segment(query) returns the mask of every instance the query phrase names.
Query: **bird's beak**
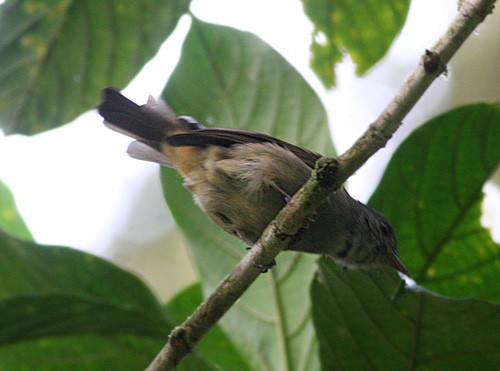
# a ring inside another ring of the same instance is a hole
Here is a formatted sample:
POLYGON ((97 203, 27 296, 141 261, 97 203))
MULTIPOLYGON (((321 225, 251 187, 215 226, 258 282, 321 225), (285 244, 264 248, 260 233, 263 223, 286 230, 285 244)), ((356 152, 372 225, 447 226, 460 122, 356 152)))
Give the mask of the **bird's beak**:
POLYGON ((389 265, 398 271, 409 277, 409 273, 407 269, 403 263, 401 261, 398 256, 396 252, 391 252, 389 255, 389 265))

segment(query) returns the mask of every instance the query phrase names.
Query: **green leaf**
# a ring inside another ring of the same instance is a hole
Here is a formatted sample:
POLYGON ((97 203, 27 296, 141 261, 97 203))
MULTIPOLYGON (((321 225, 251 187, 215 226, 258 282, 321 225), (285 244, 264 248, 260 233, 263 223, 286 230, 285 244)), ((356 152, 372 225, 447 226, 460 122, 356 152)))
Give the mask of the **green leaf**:
POLYGON ((305 12, 313 23, 315 27, 311 48, 312 54, 311 66, 326 87, 333 87, 335 83, 335 76, 334 65, 342 60, 343 54, 347 53, 356 65, 357 76, 365 73, 379 61, 387 52, 392 43, 401 30, 405 22, 410 4, 410 0, 366 0, 362 1, 346 0, 302 0, 305 12))
MULTIPOLYGON (((139 335, 122 335, 96 334, 94 335, 82 335, 50 337, 30 341, 22 342, 0 347, 0 367, 1 371, 36 370, 67 370, 71 371, 78 370, 143 370, 149 365, 166 341, 139 335)), ((214 369, 195 354, 183 361, 183 365, 177 370, 199 370, 208 371, 214 369)))
POLYGON ((82 335, 51 337, 5 345, 0 348, 0 370, 5 371, 32 370, 66 370, 70 371, 81 370, 100 370, 104 371, 111 370, 142 370, 147 367, 163 345, 163 341, 143 336, 133 335, 108 335, 96 334, 94 335, 82 335))
POLYGON ((15 133, 32 134, 59 126, 75 118, 83 112, 95 106, 102 87, 108 85, 123 86, 135 76, 147 61, 153 57, 161 44, 174 29, 181 15, 185 13, 190 1, 186 0, 169 1, 151 0, 125 2, 118 0, 103 1, 81 0, 25 0, 17 1, 9 0, 0 6, 0 58, 2 65, 0 76, 0 125, 6 134, 15 133))
POLYGON ((260 39, 249 33, 226 27, 212 25, 193 19, 192 26, 183 46, 182 56, 178 66, 171 76, 164 93, 165 100, 179 113, 192 116, 208 126, 234 127, 263 132, 276 137, 330 156, 334 155, 326 112, 317 95, 298 72, 280 55, 260 39))
POLYGON ((9 232, 19 237, 26 240, 34 240, 24 221, 17 209, 13 195, 9 189, 4 183, 0 181, 0 227, 9 232))
POLYGON ((9 369, 17 359, 17 364, 39 368, 62 362, 73 365, 80 361, 86 360, 88 366, 104 364, 119 357, 118 349, 129 349, 131 354, 123 359, 136 359, 137 367, 144 368, 167 339, 167 335, 172 327, 159 303, 143 283, 131 274, 95 256, 68 248, 38 245, 34 243, 17 239, 0 230, 0 345, 0 369, 9 369), (64 355, 65 360, 50 360, 54 354, 64 355), (94 344, 103 344, 99 355, 94 344), (18 355, 24 351, 28 353, 22 357, 18 355), (94 360, 95 356, 100 356, 100 361, 94 360), (43 357, 46 347, 48 351, 43 357), (69 337, 70 343, 65 342, 69 337))
POLYGON ((0 231, 0 300, 9 299, 13 297, 37 295, 53 293, 104 301, 111 304, 135 309, 139 308, 153 316, 163 317, 163 312, 161 306, 151 292, 140 280, 130 273, 100 258, 84 252, 64 247, 38 245, 32 242, 19 240, 0 231))
MULTIPOLYGON (((201 341, 196 348, 197 354, 201 353, 206 360, 212 364, 214 368, 225 370, 250 370, 250 368, 228 337, 220 328, 219 326, 215 326, 201 341)), ((197 307, 203 300, 202 290, 199 283, 190 286, 171 299, 167 306, 167 310, 169 317, 175 325, 181 324, 190 315, 194 312, 197 307)), ((185 366, 183 361, 179 366, 185 366)), ((192 357, 192 354, 187 357, 192 357)))
POLYGON ((94 334, 98 333, 111 335, 123 333, 129 333, 149 336, 160 340, 162 335, 166 336, 171 329, 163 316, 153 315, 142 308, 134 308, 125 304, 119 306, 108 301, 79 297, 75 295, 51 294, 34 294, 27 296, 17 296, 7 300, 0 300, 0 344, 10 343, 38 338, 85 333, 86 334, 94 334))
MULTIPOLYGON (((255 36, 229 28, 207 24, 194 19, 184 44, 181 59, 166 88, 165 97, 178 113, 190 115, 209 125, 229 126, 264 132, 332 156, 333 150, 328 129, 326 113, 317 96, 306 82, 281 56, 255 36)), ((307 287, 315 269, 314 256, 285 252, 277 258, 277 267, 259 278, 223 319, 221 326, 253 369, 317 369, 318 365, 316 338, 310 317, 307 287)), ((245 252, 245 246, 211 222, 194 204, 190 193, 181 186, 180 176, 174 170, 162 168, 161 176, 165 197, 176 220, 187 236, 205 293, 209 293, 240 259, 245 252)))
POLYGON ((500 105, 476 104, 455 109, 430 121, 415 131, 398 148, 388 166, 382 180, 370 201, 371 206, 383 212, 392 223, 399 241, 401 257, 415 280, 421 285, 447 296, 458 297, 471 297, 498 301, 500 284, 498 277, 500 266, 500 247, 492 241, 491 234, 480 225, 482 195, 482 186, 500 164, 500 105))
POLYGON ((312 311, 316 330, 319 338, 322 366, 324 370, 483 370, 494 369, 498 366, 500 343, 500 306, 475 300, 455 300, 435 295, 417 287, 407 289, 396 299, 392 298, 399 281, 395 272, 343 270, 324 257, 320 262, 318 274, 311 287, 312 311))

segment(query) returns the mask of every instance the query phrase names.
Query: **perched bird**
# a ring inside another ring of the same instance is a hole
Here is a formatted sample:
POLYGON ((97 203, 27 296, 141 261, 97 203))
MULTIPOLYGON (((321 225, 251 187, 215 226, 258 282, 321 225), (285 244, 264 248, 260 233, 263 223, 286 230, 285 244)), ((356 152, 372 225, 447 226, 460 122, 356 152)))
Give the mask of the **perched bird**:
MULTIPOLYGON (((195 202, 216 223, 226 231, 250 245, 256 242, 265 228, 290 199, 308 180, 319 154, 261 133, 231 128, 206 128, 190 117, 184 116, 177 117, 164 102, 150 97, 145 105, 139 106, 112 88, 105 88, 103 101, 97 109, 108 127, 136 139, 128 148, 128 153, 134 158, 155 162, 177 169, 184 179, 184 185, 192 192, 195 202)), ((328 197, 317 209, 308 224, 287 249, 330 256, 341 265, 353 268, 366 268, 376 266, 389 266, 407 275, 408 271, 399 259, 395 234, 384 216, 353 198, 343 189, 339 189, 328 197)))

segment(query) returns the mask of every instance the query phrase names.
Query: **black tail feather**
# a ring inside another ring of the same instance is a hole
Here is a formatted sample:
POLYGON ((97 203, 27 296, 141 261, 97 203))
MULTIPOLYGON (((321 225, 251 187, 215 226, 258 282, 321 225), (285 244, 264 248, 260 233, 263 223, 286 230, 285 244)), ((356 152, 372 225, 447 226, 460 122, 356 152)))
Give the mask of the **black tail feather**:
POLYGON ((112 88, 105 88, 103 91, 103 102, 97 107, 100 115, 110 124, 109 127, 137 139, 147 141, 160 142, 165 135, 165 129, 167 124, 164 119, 150 111, 144 109, 132 101, 125 97, 119 92, 112 88))

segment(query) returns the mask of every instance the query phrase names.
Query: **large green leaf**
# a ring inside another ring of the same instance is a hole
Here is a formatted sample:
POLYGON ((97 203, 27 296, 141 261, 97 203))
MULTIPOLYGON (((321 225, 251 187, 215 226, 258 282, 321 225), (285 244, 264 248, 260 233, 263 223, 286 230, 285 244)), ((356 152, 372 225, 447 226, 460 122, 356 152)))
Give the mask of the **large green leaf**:
POLYGON ((320 351, 323 369, 328 370, 487 370, 497 369, 500 359, 500 307, 494 304, 473 300, 455 300, 435 295, 417 287, 407 289, 397 298, 392 298, 399 281, 394 272, 380 271, 367 272, 341 269, 326 258, 321 260, 318 274, 311 288, 312 310, 316 329, 320 342, 320 351))
POLYGON ((16 239, 0 230, 0 345, 0 369, 14 369, 13 365, 35 368, 54 366, 57 362, 67 363, 68 368, 79 360, 89 362, 86 366, 102 364, 95 360, 97 350, 94 344, 104 344, 99 351, 101 363, 119 358, 119 348, 130 350, 129 360, 135 359, 137 367, 144 368, 162 346, 172 326, 166 318, 164 311, 149 290, 133 275, 97 257, 75 250, 63 247, 41 246, 34 243, 16 239), (66 354, 65 359, 52 360, 53 354, 66 354), (43 348, 48 350, 44 358, 43 348))
POLYGON ((391 221, 398 237, 401 255, 413 278, 421 285, 447 296, 460 297, 472 297, 498 301, 500 285, 498 274, 500 270, 500 246, 494 243, 489 232, 480 225, 481 205, 483 199, 482 186, 500 164, 500 105, 477 104, 459 108, 435 118, 418 129, 398 148, 388 166, 381 182, 370 201, 370 205, 382 211, 391 221))
MULTIPOLYGON (((66 370, 70 371, 81 370, 142 370, 147 367, 166 341, 151 337, 136 335, 84 334, 52 337, 47 337, 36 340, 15 343, 0 347, 0 367, 1 371, 36 370, 66 370)), ((179 371, 196 370, 210 371, 216 369, 195 354, 184 361, 182 366, 178 368, 179 371)))
MULTIPOLYGON (((265 132, 329 155, 333 153, 325 111, 317 96, 297 72, 276 52, 253 35, 229 28, 207 24, 194 19, 183 48, 181 60, 168 83, 164 97, 178 113, 192 115, 204 123, 243 128, 265 132)), ((318 367, 317 344, 310 317, 307 287, 315 269, 314 256, 285 252, 277 258, 277 267, 259 278, 223 319, 222 327, 254 369, 314 369, 318 367)), ((200 275, 205 293, 209 293, 235 265, 245 252, 245 246, 211 222, 193 203, 191 195, 181 185, 181 178, 172 170, 164 168, 162 172, 162 182, 166 199, 174 216, 189 240, 193 257, 200 275)))
POLYGON ((2 68, 0 72, 0 125, 6 133, 17 133, 32 134, 64 124, 95 105, 99 98, 100 91, 105 85, 124 86, 156 52, 161 44, 172 31, 189 4, 190 0, 176 0, 172 1, 150 0, 125 2, 118 0, 99 1, 87 0, 7 0, 0 8, 0 58, 2 68))
POLYGON ((365 73, 385 55, 395 38, 401 30, 405 22, 410 4, 409 0, 320 0, 302 0, 305 12, 313 23, 315 27, 314 37, 311 45, 312 57, 311 66, 326 87, 331 87, 335 85, 335 73, 334 68, 335 64, 341 61, 344 53, 348 53, 351 58, 356 65, 356 73, 360 75, 365 73))
POLYGON ((164 96, 169 103, 178 113, 192 116, 208 126, 221 126, 241 128, 263 132, 328 155, 334 154, 325 110, 316 94, 299 73, 275 51, 261 40, 248 33, 229 28, 212 25, 193 19, 192 26, 184 44, 181 59, 177 68, 173 73, 167 85, 164 96))
POLYGON ((0 228, 4 229, 17 236, 26 240, 32 240, 32 236, 17 209, 13 195, 6 185, 0 181, 0 228))
POLYGON ((141 370, 145 369, 162 346, 162 342, 155 338, 133 335, 109 335, 98 334, 92 335, 84 334, 80 335, 50 337, 4 345, 0 349, 0 370, 5 371, 32 370, 72 371, 81 370, 100 370, 104 371, 113 370, 141 370))
POLYGON ((86 298, 98 301, 103 300, 108 304, 135 309, 139 308, 152 316, 163 317, 163 311, 160 304, 146 286, 138 279, 130 273, 102 259, 87 253, 64 247, 38 245, 32 242, 19 240, 0 230, 0 300, 7 300, 15 297, 48 294, 55 294, 68 295, 78 298, 86 298))

